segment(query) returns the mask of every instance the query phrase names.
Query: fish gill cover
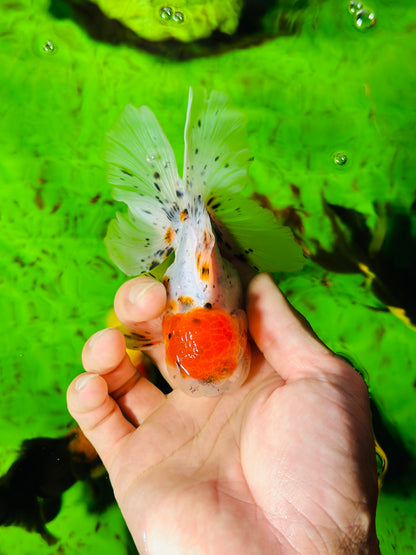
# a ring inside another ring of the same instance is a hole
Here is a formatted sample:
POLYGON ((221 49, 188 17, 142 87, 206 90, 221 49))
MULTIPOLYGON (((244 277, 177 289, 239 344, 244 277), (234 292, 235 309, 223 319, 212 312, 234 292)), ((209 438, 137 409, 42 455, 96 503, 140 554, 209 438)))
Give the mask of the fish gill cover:
MULTIPOLYGON (((80 354, 84 340, 103 325, 114 294, 125 277, 108 261, 103 239, 115 209, 101 157, 103 137, 127 103, 152 106, 171 141, 180 145, 188 85, 224 91, 247 116, 250 151, 254 153, 247 193, 271 208, 291 228, 311 255, 305 269, 299 274, 277 276, 284 292, 331 348, 348 354, 367 374, 371 393, 379 408, 384 429, 380 442, 391 461, 398 452, 381 492, 377 521, 382 553, 413 552, 416 509, 414 501, 415 405, 414 259, 416 181, 415 134, 416 47, 414 37, 416 9, 412 0, 397 3, 375 0, 359 10, 349 2, 277 2, 243 5, 237 32, 188 43, 140 41, 104 18, 88 18, 92 7, 80 2, 18 0, 1 6, 0 79, 1 272, 2 350, 0 381, 2 386, 0 474, 10 468, 22 440, 40 436, 61 437, 71 426, 65 406, 65 387, 81 368, 80 354)), ((82 483, 65 492, 61 512, 47 527, 61 542, 50 549, 40 537, 15 527, 0 528, 1 548, 6 553, 77 553, 128 553, 128 542, 121 516, 115 506, 100 516, 88 512, 82 483)))

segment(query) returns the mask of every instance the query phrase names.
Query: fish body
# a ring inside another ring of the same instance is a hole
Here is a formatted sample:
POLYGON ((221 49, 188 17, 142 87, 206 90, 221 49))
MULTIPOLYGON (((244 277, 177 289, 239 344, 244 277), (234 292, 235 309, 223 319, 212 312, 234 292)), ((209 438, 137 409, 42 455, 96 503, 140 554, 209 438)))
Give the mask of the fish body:
POLYGON ((217 91, 194 98, 191 88, 185 130, 185 149, 184 176, 180 179, 172 149, 154 115, 145 105, 138 109, 128 105, 118 123, 108 136, 109 181, 114 185, 114 198, 128 204, 128 214, 118 216, 110 225, 106 240, 109 256, 127 275, 137 275, 173 260, 165 271, 163 281, 167 291, 167 307, 161 323, 166 353, 166 372, 164 376, 172 387, 181 389, 191 395, 215 396, 235 389, 245 381, 249 372, 250 362, 246 317, 242 307, 242 289, 238 273, 228 260, 236 256, 257 270, 276 271, 300 269, 303 257, 289 230, 278 226, 272 213, 238 193, 244 188, 251 158, 247 145, 244 116, 229 106, 227 96, 217 91), (276 259, 271 252, 271 247, 281 256, 276 259))
POLYGON ((162 321, 163 337, 166 348, 166 363, 170 382, 177 385, 188 393, 196 395, 214 396, 236 388, 245 381, 249 370, 250 361, 246 319, 242 306, 242 289, 238 274, 231 264, 221 256, 212 228, 209 214, 200 196, 194 197, 185 190, 183 195, 186 205, 181 211, 176 234, 178 238, 174 261, 168 269, 164 280, 168 294, 167 309, 162 321))

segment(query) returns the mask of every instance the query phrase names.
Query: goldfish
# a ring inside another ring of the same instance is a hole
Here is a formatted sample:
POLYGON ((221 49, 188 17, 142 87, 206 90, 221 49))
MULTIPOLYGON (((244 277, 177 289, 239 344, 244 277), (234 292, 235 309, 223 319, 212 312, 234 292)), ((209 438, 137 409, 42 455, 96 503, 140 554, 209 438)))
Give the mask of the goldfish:
POLYGON ((185 149, 183 178, 179 176, 174 152, 154 114, 147 106, 136 107, 127 105, 114 127, 107 135, 108 180, 113 186, 113 197, 127 205, 128 213, 118 213, 109 226, 105 241, 109 257, 126 275, 133 276, 161 267, 167 294, 167 306, 162 318, 163 341, 165 345, 166 369, 161 370, 171 386, 193 396, 216 396, 235 390, 246 381, 250 367, 250 350, 240 277, 231 261, 243 261, 257 271, 293 271, 302 268, 302 249, 295 241, 289 228, 279 226, 273 214, 242 194, 248 179, 248 169, 253 158, 249 152, 245 116, 232 107, 226 95, 218 90, 194 95, 190 88, 184 135, 185 149))
POLYGON ((24 440, 20 447, 18 456, 4 475, 0 476, 0 526, 19 526, 30 532, 38 532, 48 545, 54 545, 58 540, 45 526, 58 515, 61 508, 63 494, 79 480, 86 481, 89 485, 95 502, 103 509, 105 500, 100 498, 104 492, 100 492, 101 477, 105 478, 102 485, 107 491, 107 480, 104 476, 105 470, 97 453, 78 426, 74 426, 65 435, 58 437, 38 437, 24 440))

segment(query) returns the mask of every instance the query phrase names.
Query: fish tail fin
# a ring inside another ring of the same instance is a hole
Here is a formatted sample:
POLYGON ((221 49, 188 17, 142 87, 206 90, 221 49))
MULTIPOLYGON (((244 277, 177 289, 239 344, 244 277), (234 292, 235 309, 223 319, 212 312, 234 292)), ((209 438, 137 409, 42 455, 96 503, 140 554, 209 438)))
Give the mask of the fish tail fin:
POLYGON ((223 246, 228 255, 245 261, 257 271, 292 271, 300 269, 303 264, 302 249, 295 241, 289 228, 280 226, 271 211, 262 208, 258 203, 245 197, 241 193, 248 181, 248 169, 253 158, 250 153, 246 131, 246 117, 231 106, 225 94, 217 91, 195 95, 190 91, 185 133, 185 150, 184 181, 188 189, 193 191, 196 198, 202 197, 212 219, 219 244, 223 246))
POLYGON ((219 190, 231 193, 240 190, 245 186, 251 157, 248 147, 246 131, 246 118, 242 113, 231 107, 227 95, 218 91, 213 91, 208 95, 206 91, 200 91, 195 95, 190 87, 185 133, 184 183, 188 190, 192 191, 195 196, 200 195, 205 202, 209 196, 219 190))
POLYGON ((129 210, 124 214, 117 213, 116 219, 111 222, 105 240, 106 246, 110 257, 122 271, 128 275, 136 275, 152 268, 163 262, 176 247, 175 225, 180 213, 178 202, 183 190, 182 181, 178 174, 174 153, 154 114, 147 106, 136 108, 128 104, 113 128, 108 134, 105 158, 108 164, 108 180, 113 186, 113 198, 127 204, 129 210))

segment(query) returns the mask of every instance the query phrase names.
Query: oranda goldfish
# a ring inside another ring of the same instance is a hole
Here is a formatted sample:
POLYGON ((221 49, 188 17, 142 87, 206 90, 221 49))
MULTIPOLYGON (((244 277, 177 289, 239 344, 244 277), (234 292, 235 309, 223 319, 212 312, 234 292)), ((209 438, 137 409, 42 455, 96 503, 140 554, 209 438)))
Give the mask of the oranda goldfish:
POLYGON ((251 156, 248 149, 244 116, 230 107, 226 95, 219 92, 198 95, 194 100, 191 88, 185 127, 185 154, 183 179, 179 175, 173 151, 155 116, 146 105, 138 108, 128 105, 108 137, 109 182, 114 185, 114 198, 129 205, 127 214, 118 214, 109 227, 106 243, 110 258, 128 275, 137 275, 163 263, 166 269, 163 281, 166 287, 168 300, 162 323, 167 368, 165 377, 172 386, 192 395, 215 396, 239 387, 247 379, 250 363, 246 316, 242 308, 242 289, 238 273, 229 260, 243 260, 257 271, 292 271, 302 267, 302 252, 288 228, 279 227, 272 213, 240 194, 246 183, 251 156))

